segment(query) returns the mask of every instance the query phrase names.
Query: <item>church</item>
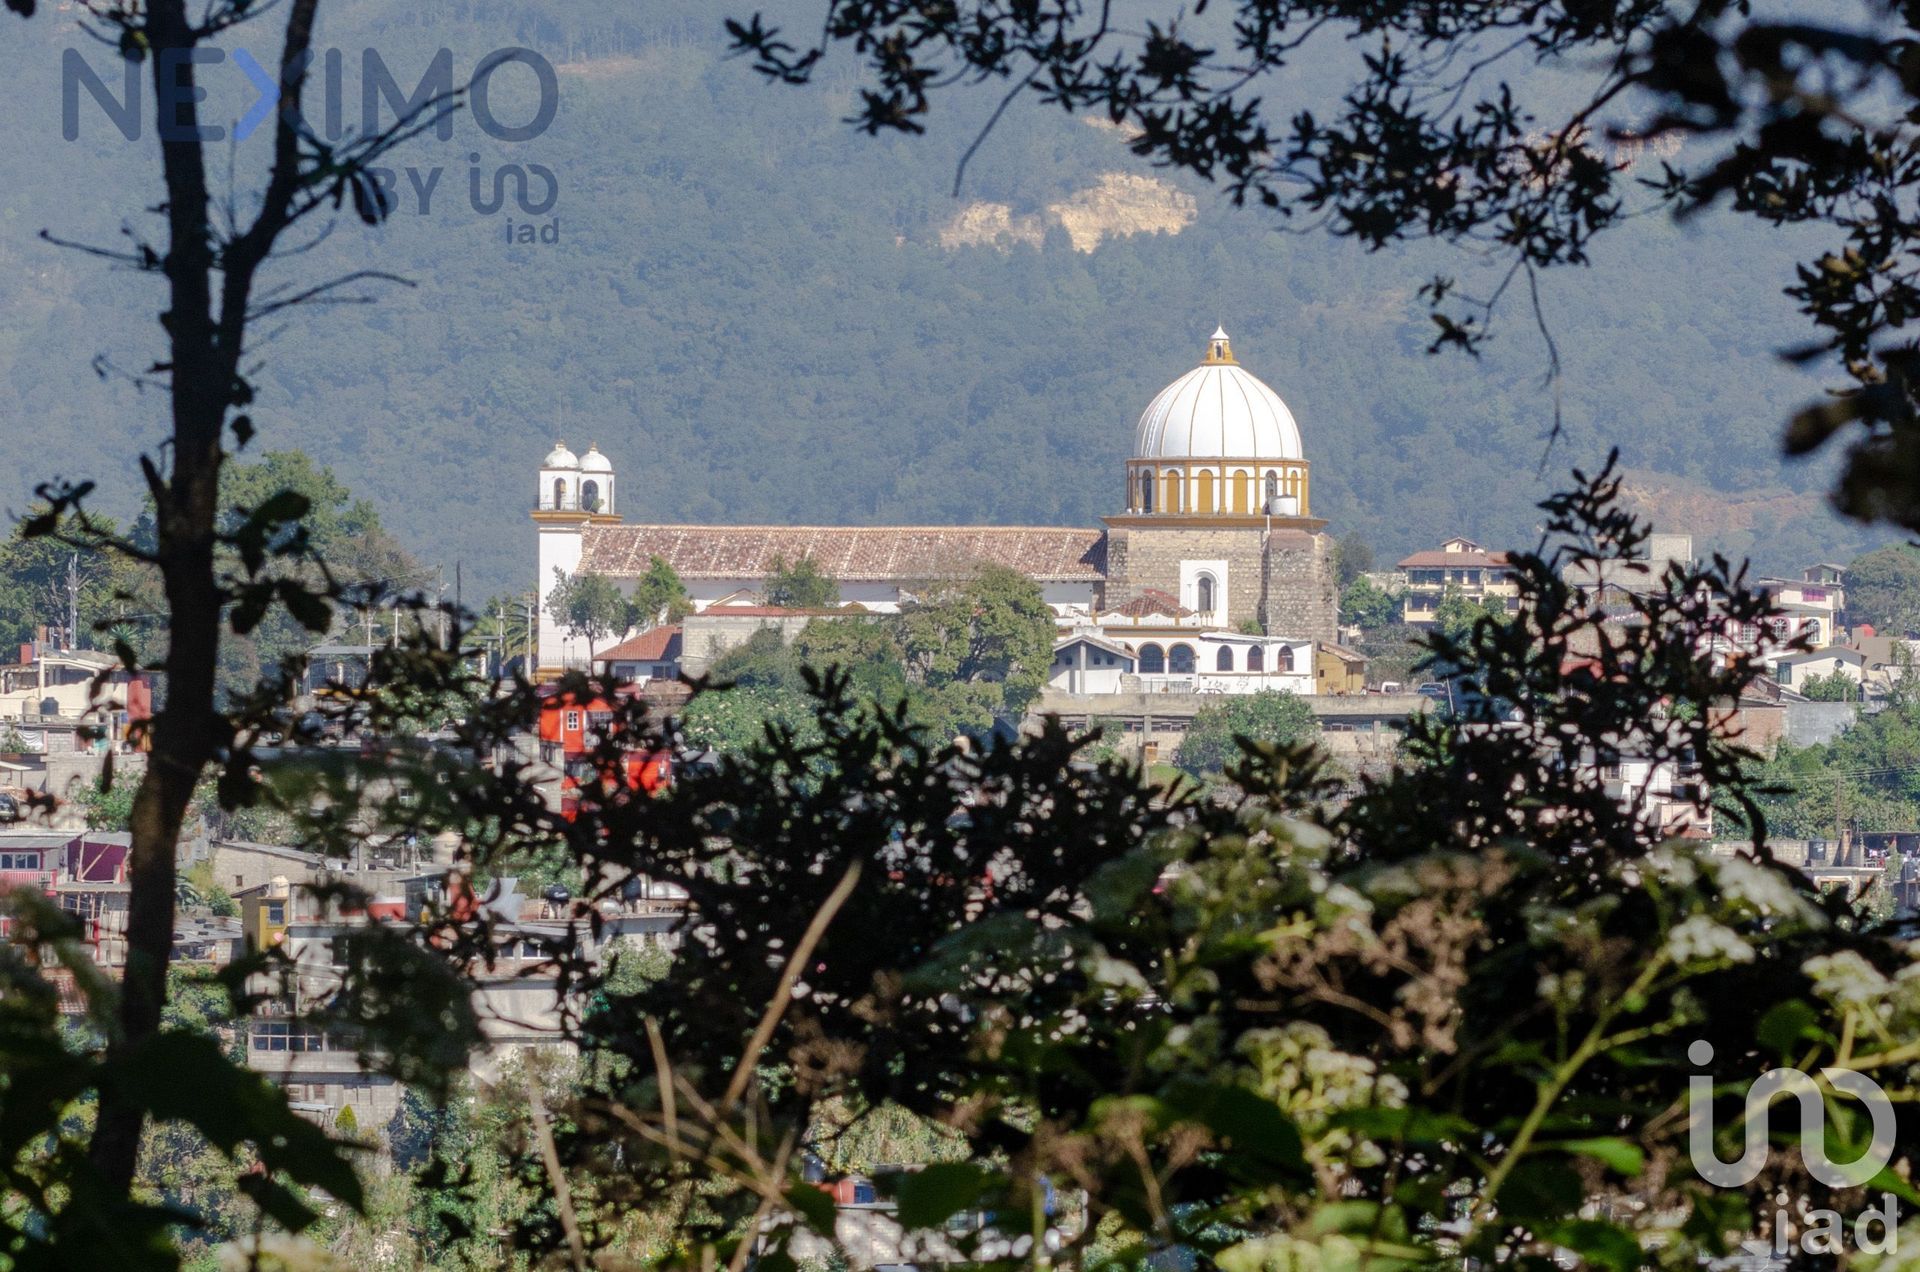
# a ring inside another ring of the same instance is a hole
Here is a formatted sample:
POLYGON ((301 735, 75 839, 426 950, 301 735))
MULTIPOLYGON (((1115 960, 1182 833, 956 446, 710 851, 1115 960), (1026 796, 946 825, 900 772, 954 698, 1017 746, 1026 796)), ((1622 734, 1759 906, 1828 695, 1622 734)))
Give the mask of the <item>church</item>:
POLYGON ((544 677, 587 665, 588 646, 554 623, 546 608, 558 574, 598 573, 630 587, 658 556, 677 570, 698 609, 758 592, 778 561, 809 559, 839 585, 841 601, 888 613, 931 582, 963 577, 983 562, 1009 567, 1035 580, 1065 629, 1098 628, 1114 639, 1113 615, 1176 619, 1182 627, 1332 643, 1336 639, 1337 599, 1331 539, 1311 512, 1311 473, 1297 423, 1278 394, 1239 364, 1226 332, 1216 329, 1199 364, 1154 395, 1138 420, 1117 511, 1098 528, 991 526, 786 526, 629 524, 622 520, 614 464, 593 445, 581 456, 558 443, 541 464, 534 519, 538 532, 538 672, 544 677))

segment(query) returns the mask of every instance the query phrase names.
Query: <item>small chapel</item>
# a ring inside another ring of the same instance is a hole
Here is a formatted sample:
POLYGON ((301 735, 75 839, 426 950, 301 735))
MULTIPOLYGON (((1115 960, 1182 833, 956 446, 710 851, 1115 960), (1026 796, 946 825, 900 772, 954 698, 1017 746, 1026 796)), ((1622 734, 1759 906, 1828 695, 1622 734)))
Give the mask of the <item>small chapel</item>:
POLYGON ((1010 567, 1034 579, 1066 630, 1101 625, 1117 615, 1189 629, 1331 643, 1336 639, 1337 599, 1331 540, 1311 510, 1311 473, 1298 424, 1279 394, 1239 364, 1225 330, 1214 330, 1199 364, 1156 393, 1137 420, 1118 511, 1096 528, 996 526, 778 526, 627 523, 620 515, 614 465, 595 445, 579 456, 559 442, 541 463, 534 517, 538 532, 538 671, 548 677, 588 663, 588 647, 553 622, 545 607, 558 577, 588 570, 630 587, 658 556, 679 572, 698 610, 754 596, 772 573, 775 561, 808 559, 839 584, 841 601, 889 613, 931 582, 963 577, 984 562, 1010 567))

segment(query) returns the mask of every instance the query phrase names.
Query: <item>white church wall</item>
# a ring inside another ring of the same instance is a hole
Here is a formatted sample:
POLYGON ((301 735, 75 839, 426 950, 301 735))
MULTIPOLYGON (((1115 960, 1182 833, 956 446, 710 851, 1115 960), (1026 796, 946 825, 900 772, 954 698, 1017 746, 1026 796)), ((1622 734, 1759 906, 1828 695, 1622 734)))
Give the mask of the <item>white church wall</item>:
POLYGON ((542 668, 586 668, 588 664, 587 641, 566 634, 553 620, 546 607, 557 583, 556 569, 570 577, 578 568, 582 553, 582 534, 580 524, 541 524, 539 528, 538 617, 538 665, 542 668))

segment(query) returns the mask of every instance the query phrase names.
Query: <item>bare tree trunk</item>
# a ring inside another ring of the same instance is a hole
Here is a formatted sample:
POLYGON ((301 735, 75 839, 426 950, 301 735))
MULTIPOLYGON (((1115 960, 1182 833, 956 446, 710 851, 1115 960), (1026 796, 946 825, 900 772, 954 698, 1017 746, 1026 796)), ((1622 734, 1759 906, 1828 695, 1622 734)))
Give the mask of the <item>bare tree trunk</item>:
MULTIPOLYGON (((110 1041, 109 1056, 130 1055, 159 1030, 166 999, 175 915, 177 842, 194 791, 229 731, 215 696, 225 597, 215 563, 226 410, 238 400, 238 372, 254 278, 280 232, 292 221, 299 176, 297 138, 284 113, 276 128, 276 156, 262 211, 246 233, 226 244, 216 262, 204 161, 193 94, 163 82, 169 74, 190 88, 195 66, 164 56, 200 41, 183 0, 150 0, 146 22, 156 103, 178 102, 175 118, 161 121, 168 243, 160 266, 169 284, 170 309, 161 317, 171 345, 172 469, 164 475, 149 459, 142 463, 156 507, 156 558, 167 601, 169 628, 164 705, 153 720, 151 757, 132 804, 127 958, 116 1037, 110 1041), (217 266, 222 280, 219 310, 214 309, 213 286, 217 266)), ((115 1196, 127 1196, 135 1174, 143 1117, 139 1108, 103 1090, 89 1158, 115 1196)), ((297 113, 303 75, 292 70, 309 48, 317 0, 293 0, 282 62, 283 105, 297 113)))

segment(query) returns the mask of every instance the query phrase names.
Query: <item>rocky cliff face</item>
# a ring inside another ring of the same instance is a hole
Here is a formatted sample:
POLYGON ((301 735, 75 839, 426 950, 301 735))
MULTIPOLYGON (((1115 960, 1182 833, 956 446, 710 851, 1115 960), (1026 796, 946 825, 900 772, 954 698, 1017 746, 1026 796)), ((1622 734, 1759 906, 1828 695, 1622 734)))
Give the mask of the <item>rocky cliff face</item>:
POLYGON ((1092 253, 1104 239, 1144 233, 1178 234, 1196 220, 1198 208, 1193 197, 1157 178, 1122 172, 1107 172, 1093 184, 1047 206, 1042 214, 1016 214, 1009 204, 981 201, 968 204, 938 231, 938 240, 947 250, 983 246, 1005 251, 1018 244, 1040 246, 1050 224, 1063 227, 1076 251, 1092 253))

